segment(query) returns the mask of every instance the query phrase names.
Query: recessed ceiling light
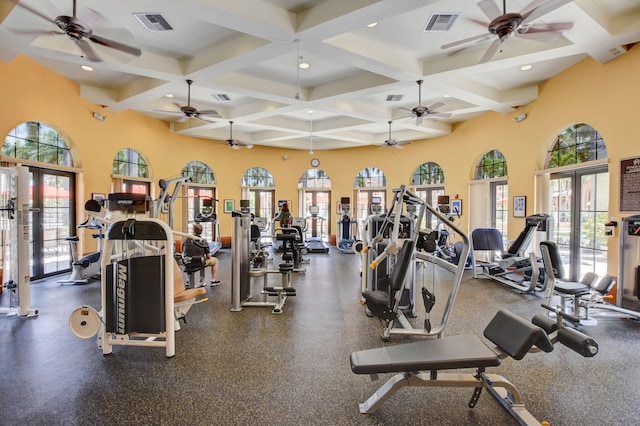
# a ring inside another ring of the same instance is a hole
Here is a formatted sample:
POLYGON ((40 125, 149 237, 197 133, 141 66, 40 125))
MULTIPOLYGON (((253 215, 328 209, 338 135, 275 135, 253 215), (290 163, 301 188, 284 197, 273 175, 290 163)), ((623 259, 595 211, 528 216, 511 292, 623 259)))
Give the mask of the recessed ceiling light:
POLYGON ((369 28, 373 28, 377 26, 378 24, 378 22, 373 22, 366 25, 369 28))
POLYGON ((92 71, 95 70, 91 67, 87 65, 82 65, 81 68, 82 69, 86 71, 92 71))
POLYGON ((165 97, 169 98, 173 98, 174 96, 173 94, 169 93, 170 94, 166 94, 165 97))
POLYGON ((524 71, 528 70, 532 68, 532 65, 528 64, 529 65, 525 65, 520 68, 523 72, 524 71))
POLYGON ((310 66, 310 64, 305 62, 301 62, 299 65, 299 68, 304 69, 308 69, 310 66))
POLYGON ((447 94, 443 95, 444 98, 450 98, 451 96, 447 94))

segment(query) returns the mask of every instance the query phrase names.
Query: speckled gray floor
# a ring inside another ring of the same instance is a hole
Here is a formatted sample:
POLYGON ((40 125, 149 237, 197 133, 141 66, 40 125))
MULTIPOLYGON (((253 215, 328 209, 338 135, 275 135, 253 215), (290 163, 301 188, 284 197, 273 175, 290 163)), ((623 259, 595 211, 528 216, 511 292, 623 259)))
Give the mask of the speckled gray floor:
MULTIPOLYGON (((70 333, 67 316, 82 303, 99 308, 99 282, 81 286, 61 286, 53 279, 32 284, 33 306, 40 310, 38 319, 0 317, 0 424, 41 425, 80 424, 237 425, 270 424, 297 425, 421 425, 515 424, 512 418, 485 392, 474 409, 466 408, 471 389, 403 388, 373 415, 360 414, 357 407, 391 375, 386 375, 376 382, 351 372, 348 355, 355 350, 395 344, 413 339, 393 337, 389 343, 381 342, 379 322, 365 316, 359 301, 358 258, 333 250, 328 254, 310 254, 306 273, 294 276, 299 295, 288 300, 283 315, 272 315, 269 308, 246 308, 236 313, 230 312, 230 251, 219 252, 221 286, 208 289, 210 301, 194 306, 177 336, 176 357, 167 360, 163 349, 115 347, 113 355, 103 356, 92 339, 82 340, 70 333)), ((596 327, 581 328, 600 343, 600 354, 588 360, 559 345, 552 353, 529 354, 521 361, 506 359, 501 366, 489 371, 507 376, 520 390, 528 409, 539 419, 555 425, 627 425, 639 423, 640 369, 640 322, 625 320, 603 320, 596 327)), ((480 334, 497 309, 506 308, 527 318, 540 311, 540 295, 521 295, 492 281, 473 280, 467 271, 447 331, 448 335, 467 333, 480 334)), ((443 307, 447 290, 436 285, 437 307, 443 307)), ((431 287, 428 273, 417 278, 431 287)), ((416 325, 424 319, 419 309, 416 325)), ((432 314, 435 322, 439 320, 437 308, 432 314)), ((0 304, 6 304, 6 294, 0 297, 0 304)))

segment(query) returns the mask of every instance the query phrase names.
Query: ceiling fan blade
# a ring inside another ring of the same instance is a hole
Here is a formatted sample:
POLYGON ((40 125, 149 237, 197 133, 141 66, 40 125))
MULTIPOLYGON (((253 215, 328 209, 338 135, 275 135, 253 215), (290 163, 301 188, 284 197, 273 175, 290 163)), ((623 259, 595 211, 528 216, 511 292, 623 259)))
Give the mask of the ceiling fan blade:
POLYGON ((429 117, 450 118, 452 116, 452 114, 448 112, 439 112, 435 111, 429 113, 429 117))
POLYGON ((519 12, 523 17, 525 17, 535 9, 545 2, 547 0, 533 0, 519 12))
POLYGON ((213 116, 220 117, 219 113, 215 110, 199 110, 198 113, 200 115, 209 115, 213 116))
POLYGON ((493 36, 494 35, 489 33, 485 33, 483 34, 474 36, 459 40, 452 42, 446 43, 441 46, 441 49, 447 49, 453 47, 454 47, 467 43, 480 40, 487 39, 493 36))
POLYGON ((539 6, 533 9, 525 15, 523 15, 523 20, 521 25, 524 25, 537 19, 559 8, 572 1, 573 0, 548 0, 539 6))
POLYGON ((130 46, 128 45, 111 40, 95 35, 92 35, 87 38, 93 42, 100 45, 118 50, 119 51, 135 56, 141 56, 141 51, 139 48, 130 46))
POLYGON ((94 62, 102 62, 100 58, 98 57, 93 49, 90 45, 90 44, 86 42, 87 41, 83 39, 81 40, 77 40, 76 43, 80 48, 82 50, 83 54, 89 61, 94 62))
POLYGON ((55 21, 47 16, 36 10, 26 5, 21 2, 20 2, 16 4, 16 5, 41 18, 47 21, 47 22, 55 24, 55 21))
POLYGON ((517 32, 513 34, 518 37, 537 41, 545 43, 553 43, 562 36, 561 32, 549 29, 550 30, 536 30, 530 29, 528 32, 522 33, 517 32))
POLYGON ((468 21, 475 23, 481 26, 486 29, 489 27, 490 23, 488 22, 482 21, 472 18, 467 18, 468 21))
POLYGON ((203 121, 211 123, 215 123, 217 121, 209 117, 203 116, 202 117, 200 113, 197 113, 195 117, 203 121))
POLYGON ((439 108, 445 105, 443 102, 439 101, 435 103, 428 107, 428 110, 434 110, 439 108))
POLYGON ((184 114, 180 111, 169 110, 157 108, 152 110, 154 111, 153 112, 163 113, 165 114, 178 115, 183 116, 184 114))
POLYGON ((23 35, 32 36, 53 35, 64 35, 65 33, 60 31, 50 30, 46 31, 32 30, 14 29, 10 29, 8 30, 16 34, 23 35))
POLYGON ((502 42, 502 40, 498 38, 489 46, 480 60, 480 63, 484 63, 489 61, 490 60, 491 60, 498 50, 502 42))
POLYGON ((493 20, 502 14, 502 13, 494 1, 495 0, 482 0, 476 4, 482 11, 489 20, 493 20))

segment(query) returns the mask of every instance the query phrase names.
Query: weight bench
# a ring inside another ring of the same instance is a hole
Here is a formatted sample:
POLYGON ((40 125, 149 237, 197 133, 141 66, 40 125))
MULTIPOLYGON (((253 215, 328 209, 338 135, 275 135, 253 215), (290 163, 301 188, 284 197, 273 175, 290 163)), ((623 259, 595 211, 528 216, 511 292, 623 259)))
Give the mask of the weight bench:
POLYGON ((520 361, 528 352, 552 352, 555 342, 560 342, 584 356, 595 356, 598 346, 594 340, 574 329, 564 327, 561 318, 567 316, 559 311, 557 321, 542 315, 536 315, 531 323, 505 310, 500 310, 484 330, 484 336, 497 346, 492 348, 474 335, 454 336, 355 352, 350 357, 352 371, 357 374, 370 374, 374 380, 381 373, 396 373, 366 401, 359 405, 360 413, 374 413, 381 405, 401 388, 407 386, 448 387, 468 387, 475 388, 467 407, 474 408, 483 388, 487 389, 520 424, 540 424, 526 408, 516 387, 503 376, 485 373, 485 368, 499 366, 503 358, 510 357, 520 361), (441 373, 441 370, 475 369, 475 373, 441 373))

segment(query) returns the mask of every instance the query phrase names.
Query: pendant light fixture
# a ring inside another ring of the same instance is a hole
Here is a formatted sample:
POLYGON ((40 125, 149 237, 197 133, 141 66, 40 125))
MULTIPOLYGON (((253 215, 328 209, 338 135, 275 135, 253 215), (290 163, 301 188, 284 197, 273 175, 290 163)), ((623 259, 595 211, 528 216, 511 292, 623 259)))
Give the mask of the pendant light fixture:
POLYGON ((313 110, 309 110, 308 113, 309 113, 310 121, 310 133, 309 138, 310 146, 309 155, 313 155, 314 154, 313 149, 313 110))
POLYGON ((294 42, 296 45, 296 58, 297 64, 296 69, 297 89, 295 95, 295 99, 299 100, 303 99, 300 91, 300 67, 301 61, 300 50, 300 46, 301 40, 299 39, 295 39, 294 42))

